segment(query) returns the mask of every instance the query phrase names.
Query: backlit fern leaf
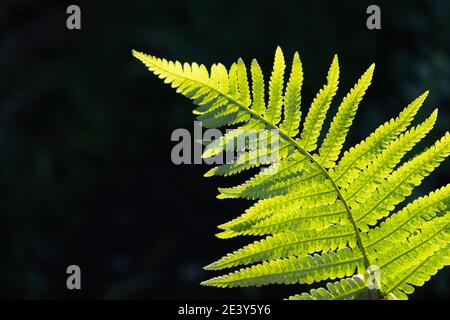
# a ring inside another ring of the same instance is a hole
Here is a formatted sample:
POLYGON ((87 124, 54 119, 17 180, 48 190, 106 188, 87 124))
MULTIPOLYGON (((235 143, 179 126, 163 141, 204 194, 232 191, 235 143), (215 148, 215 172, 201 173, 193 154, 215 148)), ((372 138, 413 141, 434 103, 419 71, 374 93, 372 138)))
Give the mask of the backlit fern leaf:
POLYGON ((289 300, 354 300, 364 296, 365 294, 368 298, 370 295, 370 291, 362 277, 357 275, 350 278, 340 280, 340 281, 332 283, 333 282, 328 283, 326 288, 313 289, 310 293, 299 294, 289 297, 289 300))
POLYGON ((243 214, 219 226, 218 238, 228 238, 247 235, 264 237, 226 255, 204 268, 215 270, 247 266, 203 282, 204 285, 226 287, 259 286, 273 284, 311 284, 318 281, 338 279, 308 293, 293 295, 289 299, 372 299, 379 298, 404 299, 414 291, 413 286, 421 286, 440 269, 449 264, 450 222, 450 189, 448 185, 406 205, 400 210, 396 209, 412 192, 450 153, 450 134, 446 134, 432 146, 404 163, 401 159, 434 127, 437 117, 436 110, 421 124, 408 128, 428 95, 428 90, 412 102, 396 117, 381 125, 365 140, 341 154, 344 143, 358 107, 372 80, 374 65, 370 66, 342 101, 322 142, 319 138, 325 118, 338 89, 339 71, 338 57, 334 57, 327 76, 327 82, 313 100, 301 128, 301 90, 303 82, 303 69, 298 53, 294 54, 289 74, 285 80, 285 58, 281 49, 277 47, 269 84, 265 83, 263 73, 257 61, 253 60, 249 69, 241 58, 228 69, 221 64, 214 64, 209 70, 203 65, 173 62, 133 51, 133 55, 140 60, 154 73, 194 103, 194 113, 204 126, 214 128, 224 126, 233 129, 217 140, 207 141, 203 157, 207 159, 226 151, 236 152, 233 163, 221 164, 207 172, 206 176, 226 176, 264 165, 269 166, 238 186, 219 189, 219 198, 241 198, 257 200, 243 214), (373 284, 374 270, 378 270, 379 279, 373 284))
POLYGON ((366 72, 362 76, 355 86, 343 100, 339 108, 337 113, 332 122, 322 145, 319 150, 318 162, 326 168, 330 168, 334 166, 334 162, 337 160, 349 129, 356 114, 357 108, 371 82, 371 81, 375 66, 373 63, 366 72))

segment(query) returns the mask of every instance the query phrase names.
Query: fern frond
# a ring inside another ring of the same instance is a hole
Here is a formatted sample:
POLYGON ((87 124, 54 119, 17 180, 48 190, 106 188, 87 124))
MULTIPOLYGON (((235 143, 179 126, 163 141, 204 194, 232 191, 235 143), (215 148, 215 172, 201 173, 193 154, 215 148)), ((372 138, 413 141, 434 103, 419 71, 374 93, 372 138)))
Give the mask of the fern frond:
MULTIPOLYGON (((276 196, 258 201, 247 213, 252 213, 255 215, 264 216, 263 212, 279 213, 283 210, 293 209, 293 205, 297 208, 302 208, 313 207, 317 204, 332 203, 335 201, 337 196, 335 191, 327 180, 324 180, 324 183, 318 183, 310 182, 305 191, 301 192, 291 193, 287 195, 276 196)), ((232 223, 222 227, 228 228, 232 225, 236 225, 236 223, 232 223)), ((236 221, 241 220, 240 216, 232 221, 236 221)))
POLYGON ((266 236, 224 256, 205 268, 214 270, 243 266, 248 266, 225 275, 203 282, 204 285, 227 287, 258 286, 272 284, 311 283, 329 279, 345 278, 306 293, 290 297, 290 299, 374 299, 381 298, 404 299, 440 269, 449 264, 450 222, 450 184, 417 199, 394 213, 395 208, 450 154, 450 133, 446 134, 432 146, 407 162, 401 163, 403 158, 434 126, 437 116, 437 109, 422 123, 407 130, 428 95, 428 91, 411 102, 399 115, 379 127, 362 142, 344 152, 340 160, 341 151, 360 102, 372 80, 374 64, 366 71, 342 101, 320 148, 316 151, 324 120, 338 88, 339 68, 337 55, 333 59, 327 75, 327 82, 314 99, 300 130, 303 71, 298 53, 294 54, 288 82, 284 89, 285 58, 281 49, 277 48, 268 88, 268 102, 266 103, 264 75, 256 60, 252 61, 250 69, 251 87, 245 64, 241 58, 228 69, 221 64, 213 64, 209 70, 203 65, 174 62, 133 51, 133 55, 144 63, 151 71, 193 102, 195 106, 194 113, 204 126, 213 128, 225 126, 234 128, 216 141, 202 141, 207 145, 202 157, 213 158, 223 152, 233 151, 233 162, 222 164, 208 171, 205 176, 221 175, 226 176, 268 164, 267 168, 235 187, 220 188, 218 198, 242 198, 257 201, 241 215, 219 226, 222 230, 216 237, 229 238, 243 235, 266 236), (378 266, 381 271, 381 287, 370 287, 366 281, 371 266, 378 266), (275 154, 277 159, 265 160, 266 156, 275 154), (234 143, 243 139, 244 144, 234 143))
POLYGON ((303 232, 297 232, 287 231, 270 236, 262 240, 257 241, 238 250, 205 267, 206 269, 217 270, 241 265, 293 256, 303 256, 311 253, 323 251, 326 252, 331 250, 342 249, 347 247, 356 248, 356 241, 352 227, 348 225, 346 226, 331 226, 325 229, 319 231, 313 230, 306 230, 303 232))
POLYGON ((333 60, 327 75, 327 83, 319 92, 314 99, 305 120, 301 134, 301 140, 300 144, 306 151, 310 152, 315 150, 317 146, 317 141, 325 119, 328 110, 331 104, 331 102, 337 91, 339 79, 339 70, 338 57, 334 56, 333 60))
POLYGON ((352 275, 356 269, 363 269, 362 258, 360 254, 347 248, 342 250, 302 257, 297 257, 293 256, 285 259, 279 259, 266 262, 225 275, 208 280, 202 283, 203 285, 221 287, 235 287, 258 286, 273 284, 287 284, 302 283, 309 284, 328 279, 340 278, 352 275))
POLYGON ((306 180, 312 176, 311 174, 305 177, 300 173, 313 166, 312 164, 305 156, 298 152, 295 152, 288 157, 273 164, 268 168, 237 187, 227 188, 219 188, 220 198, 242 198, 251 199, 264 198, 276 195, 274 192, 270 192, 269 188, 276 189, 274 186, 277 182, 284 183, 291 178, 297 177, 302 175, 302 179, 306 180))
POLYGON ((417 261, 415 260, 416 264, 400 274, 398 274, 392 279, 388 279, 386 285, 385 283, 386 291, 390 293, 386 296, 390 299, 408 299, 407 295, 414 293, 414 286, 422 286, 434 275, 442 268, 450 265, 450 244, 447 244, 447 246, 442 248, 430 255, 417 261))
POLYGON ((279 123, 281 119, 283 99, 283 90, 284 78, 285 62, 283 53, 280 47, 277 47, 274 61, 272 73, 270 78, 269 87, 269 100, 266 112, 265 111, 264 117, 267 121, 275 125, 279 123))
POLYGON ((367 165, 378 156, 378 154, 382 151, 408 127, 429 93, 428 90, 412 102, 400 113, 398 117, 387 122, 379 127, 366 139, 360 143, 346 151, 336 167, 330 170, 330 174, 339 186, 346 189, 356 178, 360 172, 360 170, 364 170, 367 165))
POLYGON ((371 82, 375 66, 373 63, 364 74, 360 78, 357 83, 343 100, 331 124, 328 132, 319 150, 318 162, 326 168, 330 168, 334 166, 342 148, 349 129, 355 116, 358 106, 371 82))
POLYGON ((262 71, 256 59, 252 61, 251 67, 252 83, 253 101, 252 110, 258 115, 263 115, 265 112, 265 98, 264 79, 262 71))
POLYGON ((237 100, 239 96, 239 89, 238 68, 236 63, 233 63, 230 68, 229 71, 229 89, 228 93, 231 98, 237 100))
POLYGON ((429 175, 449 154, 450 150, 450 134, 447 132, 443 137, 427 150, 404 164, 387 178, 385 183, 381 184, 371 196, 367 200, 364 204, 354 210, 355 219, 361 229, 366 230, 368 225, 372 226, 376 224, 378 220, 388 215, 390 211, 394 209, 396 205, 403 201, 405 197, 410 195, 414 187, 419 185, 425 176, 429 175))
POLYGON ((239 127, 228 132, 222 136, 218 139, 208 144, 205 149, 202 155, 202 158, 206 158, 213 157, 225 151, 236 150, 237 145, 235 142, 236 139, 240 139, 242 140, 247 137, 251 137, 251 134, 257 135, 259 133, 264 129, 264 125, 262 123, 252 119, 247 123, 239 127))
MULTIPOLYGON (((379 259, 379 263, 383 263, 380 276, 382 288, 387 298, 396 299, 407 299, 407 295, 413 293, 414 289, 411 285, 421 286, 430 279, 430 276, 436 274, 438 270, 450 264, 450 246, 448 243, 450 229, 449 224, 450 220, 447 213, 447 215, 426 223, 428 225, 422 226, 422 234, 413 236, 413 239, 407 243, 392 247, 388 250, 389 254, 385 254, 384 260, 379 259), (393 272, 388 268, 398 268, 402 270, 393 272), (396 275, 393 279, 389 275, 396 275), (427 250, 422 250, 425 245, 427 250)), ((294 300, 340 300, 369 298, 375 293, 368 287, 363 275, 356 275, 351 278, 345 279, 335 283, 328 283, 327 288, 313 289, 309 294, 305 293, 288 298, 294 300)))
POLYGON ((393 142, 367 166, 366 170, 360 173, 344 193, 345 198, 351 207, 355 207, 361 203, 365 203, 368 198, 372 195, 374 191, 394 169, 396 165, 400 162, 404 155, 414 147, 433 127, 437 117, 437 111, 435 110, 427 120, 403 134, 393 142))
POLYGON ((283 159, 287 157, 289 153, 290 146, 287 142, 282 141, 279 146, 274 146, 269 148, 264 146, 259 149, 255 150, 244 151, 236 157, 235 161, 218 166, 211 169, 205 173, 204 177, 219 176, 227 176, 239 173, 245 170, 253 168, 258 167, 265 164, 270 165, 271 156, 274 152, 278 154, 278 159, 283 159))
POLYGON ((241 235, 261 235, 274 234, 286 231, 294 231, 301 232, 301 230, 315 230, 320 231, 332 225, 344 225, 348 223, 346 215, 346 211, 345 207, 339 199, 335 203, 320 205, 308 208, 304 208, 299 210, 285 211, 278 213, 247 227, 245 230, 241 228, 239 232, 235 231, 241 235))
POLYGON ((301 117, 300 102, 301 104, 301 89, 303 81, 303 74, 302 65, 298 53, 296 52, 293 59, 290 77, 287 85, 284 100, 284 118, 283 122, 279 128, 291 137, 295 137, 297 135, 301 117))
POLYGON ((360 298, 363 296, 370 296, 371 293, 366 283, 361 276, 357 275, 350 278, 345 279, 332 283, 327 284, 326 288, 313 289, 308 293, 304 293, 296 295, 289 297, 289 300, 355 300, 360 298))
MULTIPOLYGON (((360 145, 355 149, 357 153, 352 161, 350 156, 336 167, 337 172, 341 172, 341 176, 336 177, 336 180, 341 181, 341 185, 348 185, 352 182, 351 188, 347 193, 347 198, 352 198, 351 194, 359 194, 353 190, 364 191, 364 194, 370 194, 373 190, 373 186, 376 186, 375 180, 380 181, 383 177, 380 166, 386 169, 384 176, 388 174, 392 168, 402 158, 400 157, 410 150, 432 128, 438 114, 433 113, 429 120, 406 136, 396 141, 394 146, 391 146, 387 152, 374 164, 371 163, 374 157, 372 147, 379 152, 385 148, 379 148, 379 144, 386 144, 396 137, 399 132, 403 131, 410 122, 428 93, 425 93, 406 108, 395 121, 393 120, 377 131, 372 135, 370 140, 360 145), (360 175, 360 170, 370 163, 369 168, 361 178, 356 182, 352 183, 360 175), (349 174, 345 175, 344 179, 340 179, 347 170, 351 170, 349 174), (372 189, 364 187, 370 182, 372 182, 372 189), (388 159, 389 163, 384 159, 388 159)), ((271 177, 265 175, 262 180, 254 178, 237 187, 228 189, 220 189, 221 193, 229 195, 229 197, 258 198, 264 198, 276 195, 287 194, 290 190, 294 189, 297 184, 309 178, 313 178, 316 173, 320 170, 315 167, 310 169, 310 175, 305 175, 300 173, 304 167, 304 162, 300 168, 292 162, 285 168, 282 162, 276 173, 271 177)), ((351 155, 354 153, 346 153, 351 155)), ((285 160, 286 164, 289 160, 285 160)))
POLYGON ((255 223, 263 220, 269 217, 289 211, 313 207, 319 204, 330 204, 335 202, 337 197, 336 192, 326 180, 325 183, 311 185, 303 192, 292 193, 288 195, 283 195, 261 200, 251 207, 241 216, 227 223, 218 226, 223 229, 232 229, 235 231, 241 231, 246 229, 255 223))
POLYGON ((409 240, 392 247, 390 251, 377 258, 380 265, 380 270, 388 276, 381 278, 381 284, 383 292, 390 294, 394 290, 398 294, 392 293, 398 298, 399 291, 403 291, 402 297, 413 292, 409 286, 407 290, 405 281, 409 278, 413 280, 420 278, 420 273, 416 273, 420 268, 422 274, 434 274, 440 267, 441 263, 448 263, 448 251, 446 254, 441 252, 437 259, 443 261, 431 268, 427 268, 426 262, 437 253, 443 249, 447 249, 450 238, 450 213, 443 216, 435 218, 423 224, 419 232, 409 238, 409 240), (402 289, 398 288, 403 285, 402 289))
POLYGON ((446 211, 450 210, 450 184, 430 193, 426 196, 419 198, 381 223, 379 227, 373 228, 365 241, 367 248, 381 252, 395 244, 397 244, 407 239, 423 226, 423 224, 446 211))
POLYGON ((237 65, 237 74, 239 89, 239 101, 241 101, 243 106, 247 107, 251 105, 252 102, 250 97, 250 93, 248 81, 247 76, 247 70, 245 65, 242 59, 239 59, 237 65))

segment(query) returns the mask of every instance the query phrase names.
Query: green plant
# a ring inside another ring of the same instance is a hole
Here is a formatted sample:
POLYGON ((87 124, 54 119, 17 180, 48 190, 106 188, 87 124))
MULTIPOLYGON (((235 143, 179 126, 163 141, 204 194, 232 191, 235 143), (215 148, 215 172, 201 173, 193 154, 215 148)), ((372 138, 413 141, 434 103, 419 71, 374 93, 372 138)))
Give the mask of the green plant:
POLYGON ((366 139, 339 156, 359 104, 371 82, 375 65, 370 66, 342 101, 318 150, 318 140, 327 111, 338 88, 339 69, 338 58, 334 57, 327 76, 327 82, 314 99, 299 134, 301 92, 303 73, 299 55, 295 53, 288 82, 284 90, 285 61, 282 50, 277 48, 268 90, 269 99, 266 105, 263 74, 256 60, 252 61, 250 72, 252 82, 250 91, 245 63, 240 59, 227 70, 222 64, 214 64, 209 71, 203 65, 172 62, 133 51, 133 55, 178 92, 193 100, 197 107, 194 112, 206 127, 238 126, 221 138, 211 142, 204 152, 203 157, 213 157, 233 145, 228 143, 251 129, 259 131, 275 128, 282 139, 279 145, 269 144, 265 150, 242 150, 236 162, 218 166, 207 172, 206 176, 235 174, 262 164, 258 159, 258 153, 278 152, 278 161, 239 186, 219 189, 219 198, 241 198, 258 200, 239 217, 220 226, 219 238, 229 238, 241 235, 266 236, 226 256, 204 268, 214 270, 254 264, 228 274, 205 281, 204 285, 223 287, 254 286, 273 284, 313 283, 331 279, 341 279, 322 288, 291 297, 291 299, 404 299, 439 270, 450 262, 449 250, 450 242, 450 184, 412 202, 394 213, 395 209, 450 153, 450 136, 448 132, 432 146, 410 160, 400 164, 403 157, 432 129, 437 117, 437 109, 422 123, 407 130, 427 96, 427 91, 411 103, 395 118, 380 126, 366 139))

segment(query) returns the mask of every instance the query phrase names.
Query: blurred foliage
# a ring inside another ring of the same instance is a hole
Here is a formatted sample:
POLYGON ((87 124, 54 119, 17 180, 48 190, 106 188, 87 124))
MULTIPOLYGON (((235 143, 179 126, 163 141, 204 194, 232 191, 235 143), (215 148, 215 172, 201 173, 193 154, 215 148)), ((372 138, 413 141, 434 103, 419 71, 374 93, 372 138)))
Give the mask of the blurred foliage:
MULTIPOLYGON (((213 238, 216 225, 242 212, 244 203, 215 200, 216 188, 224 181, 201 178, 206 166, 175 166, 170 163, 170 133, 178 127, 193 129, 191 110, 184 99, 161 86, 130 54, 132 48, 169 58, 210 64, 219 60, 228 64, 240 57, 247 61, 256 56, 266 70, 270 67, 275 46, 280 44, 289 56, 298 49, 305 64, 304 102, 309 103, 322 83, 326 69, 334 53, 339 54, 343 71, 339 99, 370 63, 377 62, 374 82, 362 105, 348 145, 363 138, 379 124, 397 113, 411 100, 427 89, 432 91, 425 110, 440 107, 438 124, 427 144, 450 128, 450 1, 378 1, 382 14, 382 30, 369 31, 365 26, 367 1, 123 1, 73 1, 82 9, 82 31, 70 31, 65 28, 67 3, 56 1, 3 0, 0 9, 0 189, 0 256, 0 298, 283 298, 300 288, 265 288, 223 290, 201 287, 198 283, 207 277, 201 267, 240 242, 229 243, 213 238), (70 292, 65 288, 66 266, 77 263, 82 269, 82 292, 70 292), (207 202, 197 200, 199 192, 207 202)), ((450 293, 450 272, 445 270, 417 292, 415 298, 448 298, 450 293)), ((448 182, 450 163, 446 163, 412 196, 417 196, 448 182)))

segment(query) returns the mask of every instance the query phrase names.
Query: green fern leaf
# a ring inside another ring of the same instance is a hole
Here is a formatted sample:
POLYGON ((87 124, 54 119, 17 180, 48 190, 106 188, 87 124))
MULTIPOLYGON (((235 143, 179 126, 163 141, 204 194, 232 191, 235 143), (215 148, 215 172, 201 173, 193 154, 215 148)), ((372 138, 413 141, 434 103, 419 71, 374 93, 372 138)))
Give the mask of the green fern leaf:
POLYGON ((361 276, 353 276, 353 277, 345 279, 332 283, 328 283, 326 288, 313 289, 310 293, 305 293, 296 295, 289 297, 289 300, 354 300, 359 299, 364 296, 370 296, 370 290, 368 288, 366 283, 361 276))
POLYGON ((302 232, 296 232, 288 231, 275 234, 264 239, 253 243, 226 256, 204 268, 214 270, 224 269, 244 264, 249 264, 257 262, 294 256, 303 256, 314 252, 327 251, 346 248, 347 246, 352 248, 356 247, 356 243, 354 233, 351 226, 341 227, 331 226, 327 228, 319 231, 313 230, 305 230, 302 232))
POLYGON ((344 196, 351 207, 356 207, 360 203, 365 203, 375 190, 393 170, 405 154, 413 148, 415 144, 425 137, 426 135, 433 127, 437 117, 437 111, 434 111, 428 119, 418 126, 403 134, 383 150, 383 152, 368 165, 366 170, 356 175, 355 179, 345 192, 344 196))
POLYGON ((347 223, 345 207, 340 200, 339 200, 331 204, 325 204, 299 210, 287 211, 281 212, 249 226, 247 229, 243 229, 239 234, 246 235, 259 235, 274 234, 285 231, 317 230, 320 231, 332 225, 343 225, 347 223))
POLYGON ((312 104, 307 115, 301 134, 301 145, 306 151, 310 152, 316 149, 318 137, 319 137, 321 129, 332 100, 336 93, 338 88, 339 70, 338 57, 335 56, 328 72, 327 79, 327 84, 319 91, 312 104))
MULTIPOLYGON (((299 172, 303 172, 306 168, 310 168, 311 164, 305 156, 298 152, 294 152, 292 155, 272 165, 263 172, 258 174, 239 186, 230 188, 219 188, 220 193, 219 198, 245 198, 250 199, 265 198, 271 196, 277 195, 275 183, 279 182, 284 185, 289 178, 299 175, 299 172)), ((310 177, 313 175, 311 174, 304 177, 305 179, 310 177)))
POLYGON ((400 274, 397 274, 395 278, 389 281, 386 285, 386 292, 389 292, 388 299, 407 299, 407 295, 414 293, 414 286, 422 286, 434 275, 441 269, 446 266, 450 265, 450 245, 447 246, 442 248, 430 255, 417 261, 415 265, 411 266, 400 274))
POLYGON ((265 98, 264 83, 264 79, 262 71, 256 59, 252 61, 251 67, 252 83, 253 101, 252 110, 258 115, 263 115, 265 112, 265 98))
POLYGON ((432 129, 437 119, 437 109, 421 124, 408 129, 428 94, 428 90, 412 102, 397 116, 379 127, 363 141, 340 154, 359 105, 372 79, 374 64, 366 71, 342 101, 318 150, 319 138, 325 118, 338 89, 339 65, 336 55, 327 74, 327 82, 314 99, 301 128, 301 90, 303 83, 303 70, 298 53, 294 53, 289 79, 284 90, 285 59, 281 49, 277 48, 268 88, 268 102, 265 101, 265 85, 263 72, 255 59, 250 66, 251 88, 244 60, 239 59, 228 69, 221 64, 213 64, 209 71, 204 65, 173 62, 133 51, 133 55, 144 63, 151 71, 193 102, 195 106, 194 113, 204 126, 214 128, 223 126, 234 128, 216 141, 204 141, 207 146, 202 156, 206 159, 227 151, 237 152, 232 163, 221 164, 207 172, 206 176, 227 176, 264 165, 269 166, 237 186, 220 188, 218 198, 242 198, 257 201, 242 214, 219 226, 221 230, 216 236, 223 239, 239 236, 266 236, 212 262, 206 269, 219 270, 238 267, 236 271, 204 281, 204 285, 226 287, 259 286, 273 284, 309 284, 326 280, 339 279, 323 287, 290 297, 294 300, 341 299, 404 299, 414 291, 414 286, 421 286, 440 269, 449 264, 450 223, 450 184, 406 205, 400 210, 395 210, 450 153, 450 133, 446 134, 432 146, 406 162, 401 161, 432 129), (374 284, 369 282, 375 265, 381 273, 381 280, 374 284), (275 154, 277 158, 267 161, 261 158, 275 154), (243 139, 248 142, 240 145, 233 142, 243 139), (276 137, 282 140, 275 144, 276 137))
POLYGON ((366 72, 362 76, 354 87, 350 92, 343 100, 338 110, 338 111, 331 124, 328 132, 322 145, 319 150, 318 162, 322 164, 325 168, 329 168, 333 167, 343 146, 346 136, 355 116, 358 106, 371 82, 375 66, 373 63, 366 72))
POLYGON ((347 248, 335 252, 331 252, 302 257, 297 257, 293 256, 286 259, 281 259, 273 260, 234 272, 227 275, 211 279, 202 283, 204 285, 220 287, 234 287, 261 286, 271 284, 289 284, 300 283, 309 284, 328 279, 340 278, 351 275, 358 269, 363 269, 362 258, 360 254, 347 248))
POLYGON ((270 123, 274 124, 278 124, 281 118, 283 99, 283 90, 284 78, 285 62, 283 52, 279 46, 276 51, 275 56, 272 73, 270 78, 269 87, 269 100, 267 109, 264 115, 265 119, 270 123))
POLYGON ((294 210, 299 210, 314 207, 320 204, 331 204, 336 201, 337 195, 331 184, 325 180, 324 183, 312 183, 302 192, 292 193, 288 195, 283 195, 261 200, 250 208, 241 216, 219 227, 223 229, 231 229, 239 231, 247 228, 258 221, 261 221, 275 215, 294 210))
POLYGON ((380 252, 390 247, 403 241, 420 229, 424 223, 432 219, 442 212, 450 210, 450 184, 438 190, 432 192, 426 196, 417 199, 398 212, 392 215, 377 227, 371 230, 370 234, 367 235, 367 239, 365 239, 366 247, 380 252))
POLYGON ((246 170, 260 166, 264 164, 270 165, 271 153, 277 153, 280 159, 282 159, 288 156, 289 150, 290 145, 285 142, 281 142, 280 146, 276 146, 269 148, 263 146, 262 148, 255 150, 248 150, 244 151, 239 155, 237 156, 235 161, 231 163, 221 165, 211 169, 205 173, 205 177, 218 176, 227 176, 239 173, 246 170))
POLYGON ((343 157, 335 168, 330 170, 331 175, 339 186, 347 189, 349 184, 353 182, 361 171, 376 158, 380 152, 384 150, 398 135, 405 131, 412 121, 414 117, 428 95, 427 91, 407 106, 399 115, 396 119, 392 119, 379 127, 365 140, 348 151, 344 153, 343 157))
POLYGON ((372 195, 368 198, 366 202, 354 210, 355 221, 362 230, 367 230, 368 226, 374 226, 381 218, 386 217, 395 206, 403 201, 405 197, 410 195, 414 187, 419 185, 425 176, 429 175, 449 154, 450 150, 450 134, 448 133, 438 141, 430 148, 404 164, 387 178, 385 183, 381 184, 372 195))
POLYGON ((295 137, 298 133, 301 115, 300 105, 301 101, 301 90, 303 79, 303 74, 302 65, 297 51, 294 55, 290 77, 287 85, 284 100, 284 120, 280 127, 285 133, 291 137, 295 137))
POLYGON ((422 285, 424 282, 429 279, 429 275, 433 274, 444 265, 448 264, 448 252, 442 251, 448 249, 448 244, 450 240, 450 215, 446 214, 425 223, 417 234, 412 236, 406 241, 394 246, 386 253, 377 258, 381 271, 387 275, 381 278, 381 289, 385 292, 397 299, 405 299, 407 294, 413 293, 413 288, 406 283, 422 285), (437 263, 431 266, 426 264, 435 256, 437 263), (428 279, 422 278, 428 274, 428 279), (421 278, 422 282, 415 282, 421 278))

